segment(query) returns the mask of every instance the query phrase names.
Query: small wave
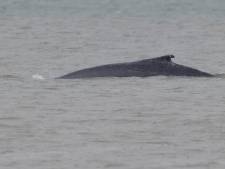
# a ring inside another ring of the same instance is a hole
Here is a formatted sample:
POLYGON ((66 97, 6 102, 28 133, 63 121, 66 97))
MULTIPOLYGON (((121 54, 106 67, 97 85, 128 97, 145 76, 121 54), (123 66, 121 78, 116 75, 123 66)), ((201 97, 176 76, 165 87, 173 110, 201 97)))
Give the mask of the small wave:
POLYGON ((222 74, 215 74, 215 77, 221 78, 225 78, 225 74, 224 73, 222 74))
POLYGON ((32 78, 36 80, 45 80, 45 78, 41 75, 37 74, 33 74, 35 75, 32 75, 32 78))
POLYGON ((11 75, 0 75, 0 79, 19 79, 20 77, 19 76, 11 75))

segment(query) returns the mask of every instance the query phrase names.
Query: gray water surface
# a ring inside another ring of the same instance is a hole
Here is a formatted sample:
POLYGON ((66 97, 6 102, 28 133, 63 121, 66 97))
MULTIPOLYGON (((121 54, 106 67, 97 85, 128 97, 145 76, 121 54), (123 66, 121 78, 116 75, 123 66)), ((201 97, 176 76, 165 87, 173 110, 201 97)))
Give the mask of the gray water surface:
POLYGON ((1 1, 0 8, 0 119, 0 169, 7 169, 21 168, 26 169, 69 169, 73 168, 86 169, 106 169, 110 168, 127 169, 225 169, 225 147, 225 78, 194 78, 180 77, 118 78, 103 78, 80 80, 56 80, 55 77, 83 68, 104 64, 122 62, 155 57, 167 54, 174 54, 176 63, 187 65, 215 74, 225 74, 225 61, 224 57, 225 49, 225 5, 223 0, 207 1, 154 0, 148 1, 125 0, 123 1, 97 0, 74 1, 70 0, 59 1, 9 0, 1 1))

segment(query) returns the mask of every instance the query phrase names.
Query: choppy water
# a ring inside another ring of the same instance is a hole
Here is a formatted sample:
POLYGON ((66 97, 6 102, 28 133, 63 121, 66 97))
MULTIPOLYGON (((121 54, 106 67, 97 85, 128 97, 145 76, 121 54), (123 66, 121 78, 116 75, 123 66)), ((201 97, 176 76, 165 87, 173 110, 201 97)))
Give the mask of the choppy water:
POLYGON ((47 1, 9 0, 0 2, 0 104, 0 169, 24 168, 53 169, 89 168, 93 169, 106 168, 131 169, 180 169, 184 168, 199 169, 213 168, 220 169, 225 168, 225 105, 225 78, 192 78, 164 77, 138 78, 112 78, 85 80, 57 80, 53 78, 81 68, 109 63, 122 62, 154 57, 166 54, 174 54, 176 63, 188 65, 212 73, 225 73, 224 47, 225 43, 225 1, 220 0, 210 1, 159 0, 143 1, 132 0, 116 1, 105 0, 98 1, 84 0, 47 1))

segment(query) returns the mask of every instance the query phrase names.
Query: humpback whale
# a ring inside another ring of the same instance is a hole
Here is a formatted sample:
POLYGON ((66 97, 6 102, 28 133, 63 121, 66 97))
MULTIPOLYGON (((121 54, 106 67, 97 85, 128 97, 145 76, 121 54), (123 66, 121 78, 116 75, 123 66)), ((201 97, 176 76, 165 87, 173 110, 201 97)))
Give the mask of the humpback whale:
POLYGON ((119 63, 103 65, 84 69, 73 72, 62 76, 57 78, 64 79, 74 79, 85 78, 106 77, 144 77, 161 75, 164 76, 179 76, 200 77, 213 77, 213 75, 209 73, 198 70, 197 69, 182 65, 174 63, 171 58, 175 58, 174 55, 166 55, 164 56, 154 58, 141 60, 132 62, 119 63))

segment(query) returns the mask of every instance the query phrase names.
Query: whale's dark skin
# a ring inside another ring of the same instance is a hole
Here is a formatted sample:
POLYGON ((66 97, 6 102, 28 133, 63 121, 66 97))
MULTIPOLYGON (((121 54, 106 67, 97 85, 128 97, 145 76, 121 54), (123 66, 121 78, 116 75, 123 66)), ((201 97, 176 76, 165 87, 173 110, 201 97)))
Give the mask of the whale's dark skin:
POLYGON ((213 75, 193 68, 177 64, 173 62, 172 61, 173 55, 167 55, 159 57, 132 62, 119 63, 115 64, 110 64, 84 69, 67 74, 58 78, 63 79, 73 79, 86 78, 107 77, 141 77, 156 76, 160 75, 167 76, 180 76, 201 77, 213 77, 213 75))

